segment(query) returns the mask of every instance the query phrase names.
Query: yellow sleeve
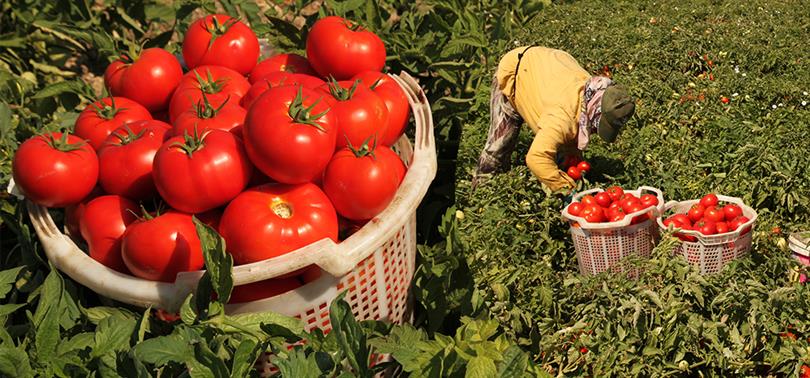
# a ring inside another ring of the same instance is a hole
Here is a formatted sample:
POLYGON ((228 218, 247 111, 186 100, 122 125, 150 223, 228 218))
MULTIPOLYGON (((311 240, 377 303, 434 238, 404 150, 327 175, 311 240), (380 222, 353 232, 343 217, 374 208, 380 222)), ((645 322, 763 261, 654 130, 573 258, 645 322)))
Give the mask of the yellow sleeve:
POLYGON ((569 127, 564 120, 553 116, 543 116, 539 121, 539 129, 527 154, 526 159, 527 165, 532 172, 539 180, 553 191, 574 187, 574 180, 569 177, 566 173, 559 170, 556 161, 557 153, 566 142, 567 138, 566 131, 569 127))

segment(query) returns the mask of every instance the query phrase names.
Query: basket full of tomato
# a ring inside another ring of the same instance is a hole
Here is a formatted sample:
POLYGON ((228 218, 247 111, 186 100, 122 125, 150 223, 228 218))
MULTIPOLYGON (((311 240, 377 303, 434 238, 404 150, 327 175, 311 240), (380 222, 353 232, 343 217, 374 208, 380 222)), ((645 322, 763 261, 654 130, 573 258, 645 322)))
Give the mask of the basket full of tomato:
POLYGON ((659 235, 655 220, 663 210, 664 200, 662 192, 656 188, 643 186, 633 190, 625 190, 617 186, 613 186, 606 189, 594 189, 582 192, 573 197, 573 202, 563 210, 562 215, 569 223, 580 272, 585 275, 593 275, 608 271, 617 272, 626 272, 633 276, 638 273, 637 269, 628 265, 628 257, 648 258, 659 235))
POLYGON ((54 266, 81 284, 102 295, 129 304, 176 312, 203 275, 204 261, 199 230, 205 225, 221 234, 226 251, 233 259, 233 288, 226 311, 230 313, 272 311, 301 318, 306 329, 330 329, 328 305, 342 291, 358 319, 378 319, 401 323, 409 320, 408 291, 416 267, 416 210, 437 171, 432 115, 425 93, 409 73, 383 74, 386 56, 384 43, 373 32, 340 17, 327 17, 317 21, 307 35, 307 57, 282 53, 259 61, 259 43, 249 25, 225 15, 208 15, 191 24, 182 42, 183 67, 176 56, 159 47, 125 53, 107 68, 104 78, 111 95, 85 107, 72 130, 35 136, 22 144, 13 159, 13 191, 27 199, 30 218, 47 256, 54 266), (57 225, 51 214, 65 208, 65 225, 57 225), (414 142, 403 132, 412 126, 414 142))
POLYGON ((752 230, 757 218, 757 212, 739 198, 709 193, 698 199, 685 201, 673 201, 665 204, 665 212, 671 212, 670 216, 658 219, 659 226, 665 230, 676 230, 674 234, 680 241, 675 253, 682 256, 690 263, 698 267, 702 274, 718 273, 725 265, 749 252, 752 244, 752 230))

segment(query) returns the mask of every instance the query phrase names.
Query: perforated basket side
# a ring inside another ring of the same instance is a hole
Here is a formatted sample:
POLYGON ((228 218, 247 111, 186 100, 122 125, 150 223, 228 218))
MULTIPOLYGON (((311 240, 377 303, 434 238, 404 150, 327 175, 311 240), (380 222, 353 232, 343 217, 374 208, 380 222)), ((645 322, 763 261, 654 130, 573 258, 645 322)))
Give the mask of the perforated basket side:
POLYGON ((581 275, 595 275, 606 271, 621 272, 626 272, 635 277, 638 271, 627 264, 628 257, 649 258, 658 236, 657 226, 651 219, 638 224, 619 229, 597 230, 591 230, 574 227, 570 229, 581 275))

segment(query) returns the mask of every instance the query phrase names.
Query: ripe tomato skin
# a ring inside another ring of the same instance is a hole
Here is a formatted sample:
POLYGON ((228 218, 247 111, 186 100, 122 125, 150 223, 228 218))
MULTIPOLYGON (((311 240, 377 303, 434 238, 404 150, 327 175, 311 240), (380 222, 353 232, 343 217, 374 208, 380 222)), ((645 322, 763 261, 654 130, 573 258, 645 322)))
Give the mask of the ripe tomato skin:
POLYGON ((123 97, 107 97, 88 105, 80 114, 76 121, 74 129, 74 135, 87 140, 95 150, 99 150, 102 144, 109 134, 122 125, 133 121, 153 119, 148 110, 136 102, 123 97))
POLYGON ((586 161, 582 161, 577 164, 577 167, 580 171, 585 172, 589 172, 591 169, 591 165, 586 161))
POLYGON ((289 277, 287 278, 276 278, 260 281, 238 286, 234 286, 228 303, 242 303, 255 301, 276 296, 298 288, 302 286, 301 280, 297 277, 289 277))
POLYGON ((218 108, 224 103, 232 105, 239 105, 242 98, 249 91, 251 84, 239 73, 226 67, 216 66, 199 66, 190 71, 183 76, 171 99, 169 107, 169 116, 172 124, 174 124, 179 115, 200 104, 204 93, 207 100, 214 108, 218 108))
POLYGON ((594 196, 589 194, 590 195, 586 195, 581 198, 580 201, 583 205, 598 205, 598 204, 594 196))
POLYGON ((217 130, 231 131, 243 125, 247 114, 246 110, 238 105, 228 102, 223 105, 218 110, 205 104, 200 107, 194 106, 179 114, 173 123, 173 135, 178 136, 182 136, 186 133, 192 136, 196 129, 199 134, 206 130, 219 129, 217 130))
POLYGON ((725 220, 729 221, 739 216, 742 216, 743 214, 742 208, 738 205, 734 204, 728 204, 721 209, 724 215, 725 220))
POLYGON ((407 96, 400 86, 389 76, 380 72, 370 71, 365 71, 354 76, 351 80, 360 80, 362 84, 368 87, 383 100, 388 111, 388 124, 385 132, 381 137, 379 143, 388 146, 393 145, 401 136, 407 126, 410 115, 410 107, 407 96))
POLYGON ((567 175, 572 179, 576 181, 581 179, 582 177, 582 173, 579 169, 579 168, 572 166, 567 169, 567 175))
POLYGON ((583 217, 587 222, 592 223, 598 223, 603 222, 606 220, 604 212, 600 206, 596 205, 586 205, 583 209, 581 213, 581 217, 583 217))
POLYGON ((621 218, 618 219, 623 219, 626 214, 626 210, 625 212, 620 206, 617 206, 613 207, 609 207, 608 209, 604 210, 605 212, 606 217, 610 219, 617 218, 620 214, 621 218))
POLYGON ((137 220, 128 226, 122 238, 122 256, 125 264, 132 274, 138 277, 153 281, 174 282, 178 272, 199 270, 204 266, 204 260, 200 242, 191 215, 175 211, 170 211, 154 218, 137 220))
POLYGON ((121 238, 125 232, 128 225, 135 221, 140 211, 137 204, 126 198, 116 195, 103 195, 92 200, 87 204, 82 214, 80 225, 81 234, 88 245, 90 257, 108 267, 122 273, 128 273, 121 254, 121 238))
POLYGON ((251 160, 261 172, 277 182, 295 184, 309 182, 320 176, 331 158, 335 148, 338 132, 337 119, 334 109, 330 109, 323 93, 300 86, 284 86, 270 89, 255 102, 248 113, 243 129, 246 150, 251 160), (310 111, 302 111, 293 118, 291 109, 313 107, 310 111))
POLYGON ((21 144, 15 153, 12 164, 12 172, 14 181, 26 198, 37 204, 48 207, 64 207, 81 202, 95 188, 98 177, 98 159, 91 145, 73 135, 67 135, 63 137, 62 133, 48 133, 30 138, 21 144), (70 151, 61 151, 55 146, 65 149, 73 149, 70 151), (61 138, 65 138, 65 143, 60 142, 61 138), (63 147, 68 143, 71 147, 63 147))
POLYGON ((104 194, 103 190, 97 185, 82 201, 77 204, 65 207, 65 217, 64 221, 67 234, 75 241, 80 241, 82 238, 80 228, 81 218, 84 210, 87 204, 88 203, 95 198, 104 194))
POLYGON ((694 224, 694 229, 704 235, 713 235, 717 233, 716 223, 710 220, 703 219, 694 224))
POLYGON ((263 94, 267 91, 272 88, 289 85, 296 86, 301 85, 307 88, 316 89, 326 84, 323 80, 313 76, 302 74, 298 74, 278 71, 266 74, 260 79, 255 82, 241 100, 242 107, 249 110, 250 106, 263 94))
POLYGON ((324 191, 333 203, 338 214, 350 220, 367 220, 373 218, 387 207, 393 199, 406 172, 406 168, 399 157, 387 147, 378 145, 374 151, 374 155, 358 156, 349 149, 342 149, 337 152, 329 163, 324 172, 323 185, 324 191))
POLYGON ((275 72, 280 72, 295 73, 315 76, 317 74, 311 66, 308 60, 303 56, 296 54, 288 54, 285 53, 272 56, 258 63, 251 71, 248 77, 250 84, 254 84, 263 78, 267 74, 275 72))
POLYGON ((634 197, 626 196, 624 198, 620 200, 620 204, 622 209, 627 213, 631 213, 630 208, 633 207, 638 207, 638 209, 643 209, 642 204, 640 200, 634 197))
MULTIPOLYGON (((225 204, 236 196, 248 185, 253 169, 242 143, 236 136, 224 130, 205 130, 199 136, 199 147, 190 154, 177 144, 184 144, 184 137, 180 136, 169 138, 160 148, 154 157, 153 170, 154 181, 159 193, 172 208, 189 213, 200 213, 225 204)), ((187 145, 195 144, 189 141, 187 145)))
POLYGON ((713 222, 718 222, 723 221, 725 220, 725 216, 722 210, 716 208, 716 207, 713 206, 708 208, 704 211, 704 218, 713 222))
POLYGON ((579 216, 583 208, 584 207, 582 203, 578 202, 573 202, 568 206, 568 210, 569 214, 575 216, 579 216))
POLYGON ((705 207, 702 205, 698 204, 694 204, 689 210, 687 214, 688 218, 694 223, 694 222, 698 222, 700 220, 704 217, 705 207))
POLYGON ((146 120, 130 123, 115 130, 105 141, 98 152, 99 160, 99 183, 105 192, 122 196, 137 201, 153 198, 157 193, 152 174, 154 157, 159 148, 168 137, 171 126, 163 122, 155 120, 146 120))
POLYGON ((706 195, 700 199, 700 204, 705 208, 707 208, 718 205, 718 198, 715 194, 711 193, 706 195))
POLYGON ((349 142, 356 147, 367 141, 380 143, 382 137, 386 134, 388 125, 388 111, 382 99, 369 89, 358 82, 342 81, 336 85, 328 84, 320 88, 324 92, 330 95, 331 106, 337 120, 338 129, 337 140, 337 148, 347 147, 349 142), (340 97, 347 94, 347 97, 340 97))
POLYGON ((611 205, 612 201, 612 200, 609 194, 605 192, 601 192, 595 195, 595 199, 598 205, 602 206, 603 208, 607 208, 611 205))
POLYGON ((386 52, 383 42, 376 34, 352 22, 336 16, 329 16, 316 21, 308 33, 306 43, 306 53, 312 67, 323 77, 333 76, 337 80, 346 80, 363 71, 382 71, 385 64, 386 52), (357 30, 352 30, 355 26, 357 30))
MULTIPOLYGON (((737 230, 750 220, 748 217, 744 216, 739 216, 730 221, 729 224, 729 228, 732 230, 737 230)), ((742 231, 742 235, 750 231, 750 227, 748 227, 742 231)))
POLYGON ((676 214, 671 217, 673 221, 680 225, 690 226, 691 228, 692 224, 692 223, 688 216, 684 214, 676 214))
POLYGON ((159 48, 150 48, 142 51, 138 57, 132 62, 128 63, 121 60, 111 63, 105 71, 105 82, 113 96, 121 96, 132 100, 140 104, 153 113, 167 109, 173 93, 183 75, 181 66, 175 57, 166 50, 159 48))
POLYGON ((729 232, 729 227, 727 223, 723 221, 719 221, 721 222, 716 222, 716 226, 717 234, 721 234, 729 232))
POLYGON ((625 216, 625 214, 621 212, 614 212, 613 214, 609 216, 608 221, 611 222, 618 222, 623 220, 625 216))
POLYGON ((652 194, 645 194, 641 196, 640 200, 642 204, 645 208, 650 207, 657 206, 659 203, 658 197, 652 194))
POLYGON ((209 15, 192 23, 185 35, 182 45, 182 54, 188 68, 193 68, 203 65, 214 65, 223 66, 234 70, 243 75, 248 75, 256 65, 259 55, 259 45, 257 37, 247 25, 227 15, 219 14, 215 15, 209 15))
POLYGON ((616 201, 620 199, 624 194, 624 192, 622 188, 617 186, 611 186, 606 190, 611 197, 613 201, 616 201))
POLYGON ((226 208, 220 221, 219 230, 226 242, 228 252, 232 254, 235 264, 245 264, 264 260, 290 252, 325 238, 330 238, 337 243, 338 231, 338 219, 334 208, 322 190, 313 184, 306 183, 297 185, 277 184, 267 184, 245 190, 230 202, 226 208))

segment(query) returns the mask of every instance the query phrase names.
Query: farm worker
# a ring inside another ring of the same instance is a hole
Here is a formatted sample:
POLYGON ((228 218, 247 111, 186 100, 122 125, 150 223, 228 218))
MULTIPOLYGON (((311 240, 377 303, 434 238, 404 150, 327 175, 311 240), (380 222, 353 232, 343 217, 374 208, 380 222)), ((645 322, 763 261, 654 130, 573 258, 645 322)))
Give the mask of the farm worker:
POLYGON ((536 135, 526 156, 526 163, 534 175, 553 192, 574 187, 574 180, 565 173, 558 169, 557 162, 570 155, 579 157, 593 135, 597 134, 604 140, 610 143, 614 141, 622 127, 634 113, 635 107, 634 100, 623 87, 606 77, 589 75, 567 52, 539 46, 529 46, 516 48, 503 56, 493 77, 490 102, 490 126, 486 143, 481 153, 472 186, 476 187, 481 178, 510 168, 511 152, 516 148, 521 123, 525 121, 536 135))

